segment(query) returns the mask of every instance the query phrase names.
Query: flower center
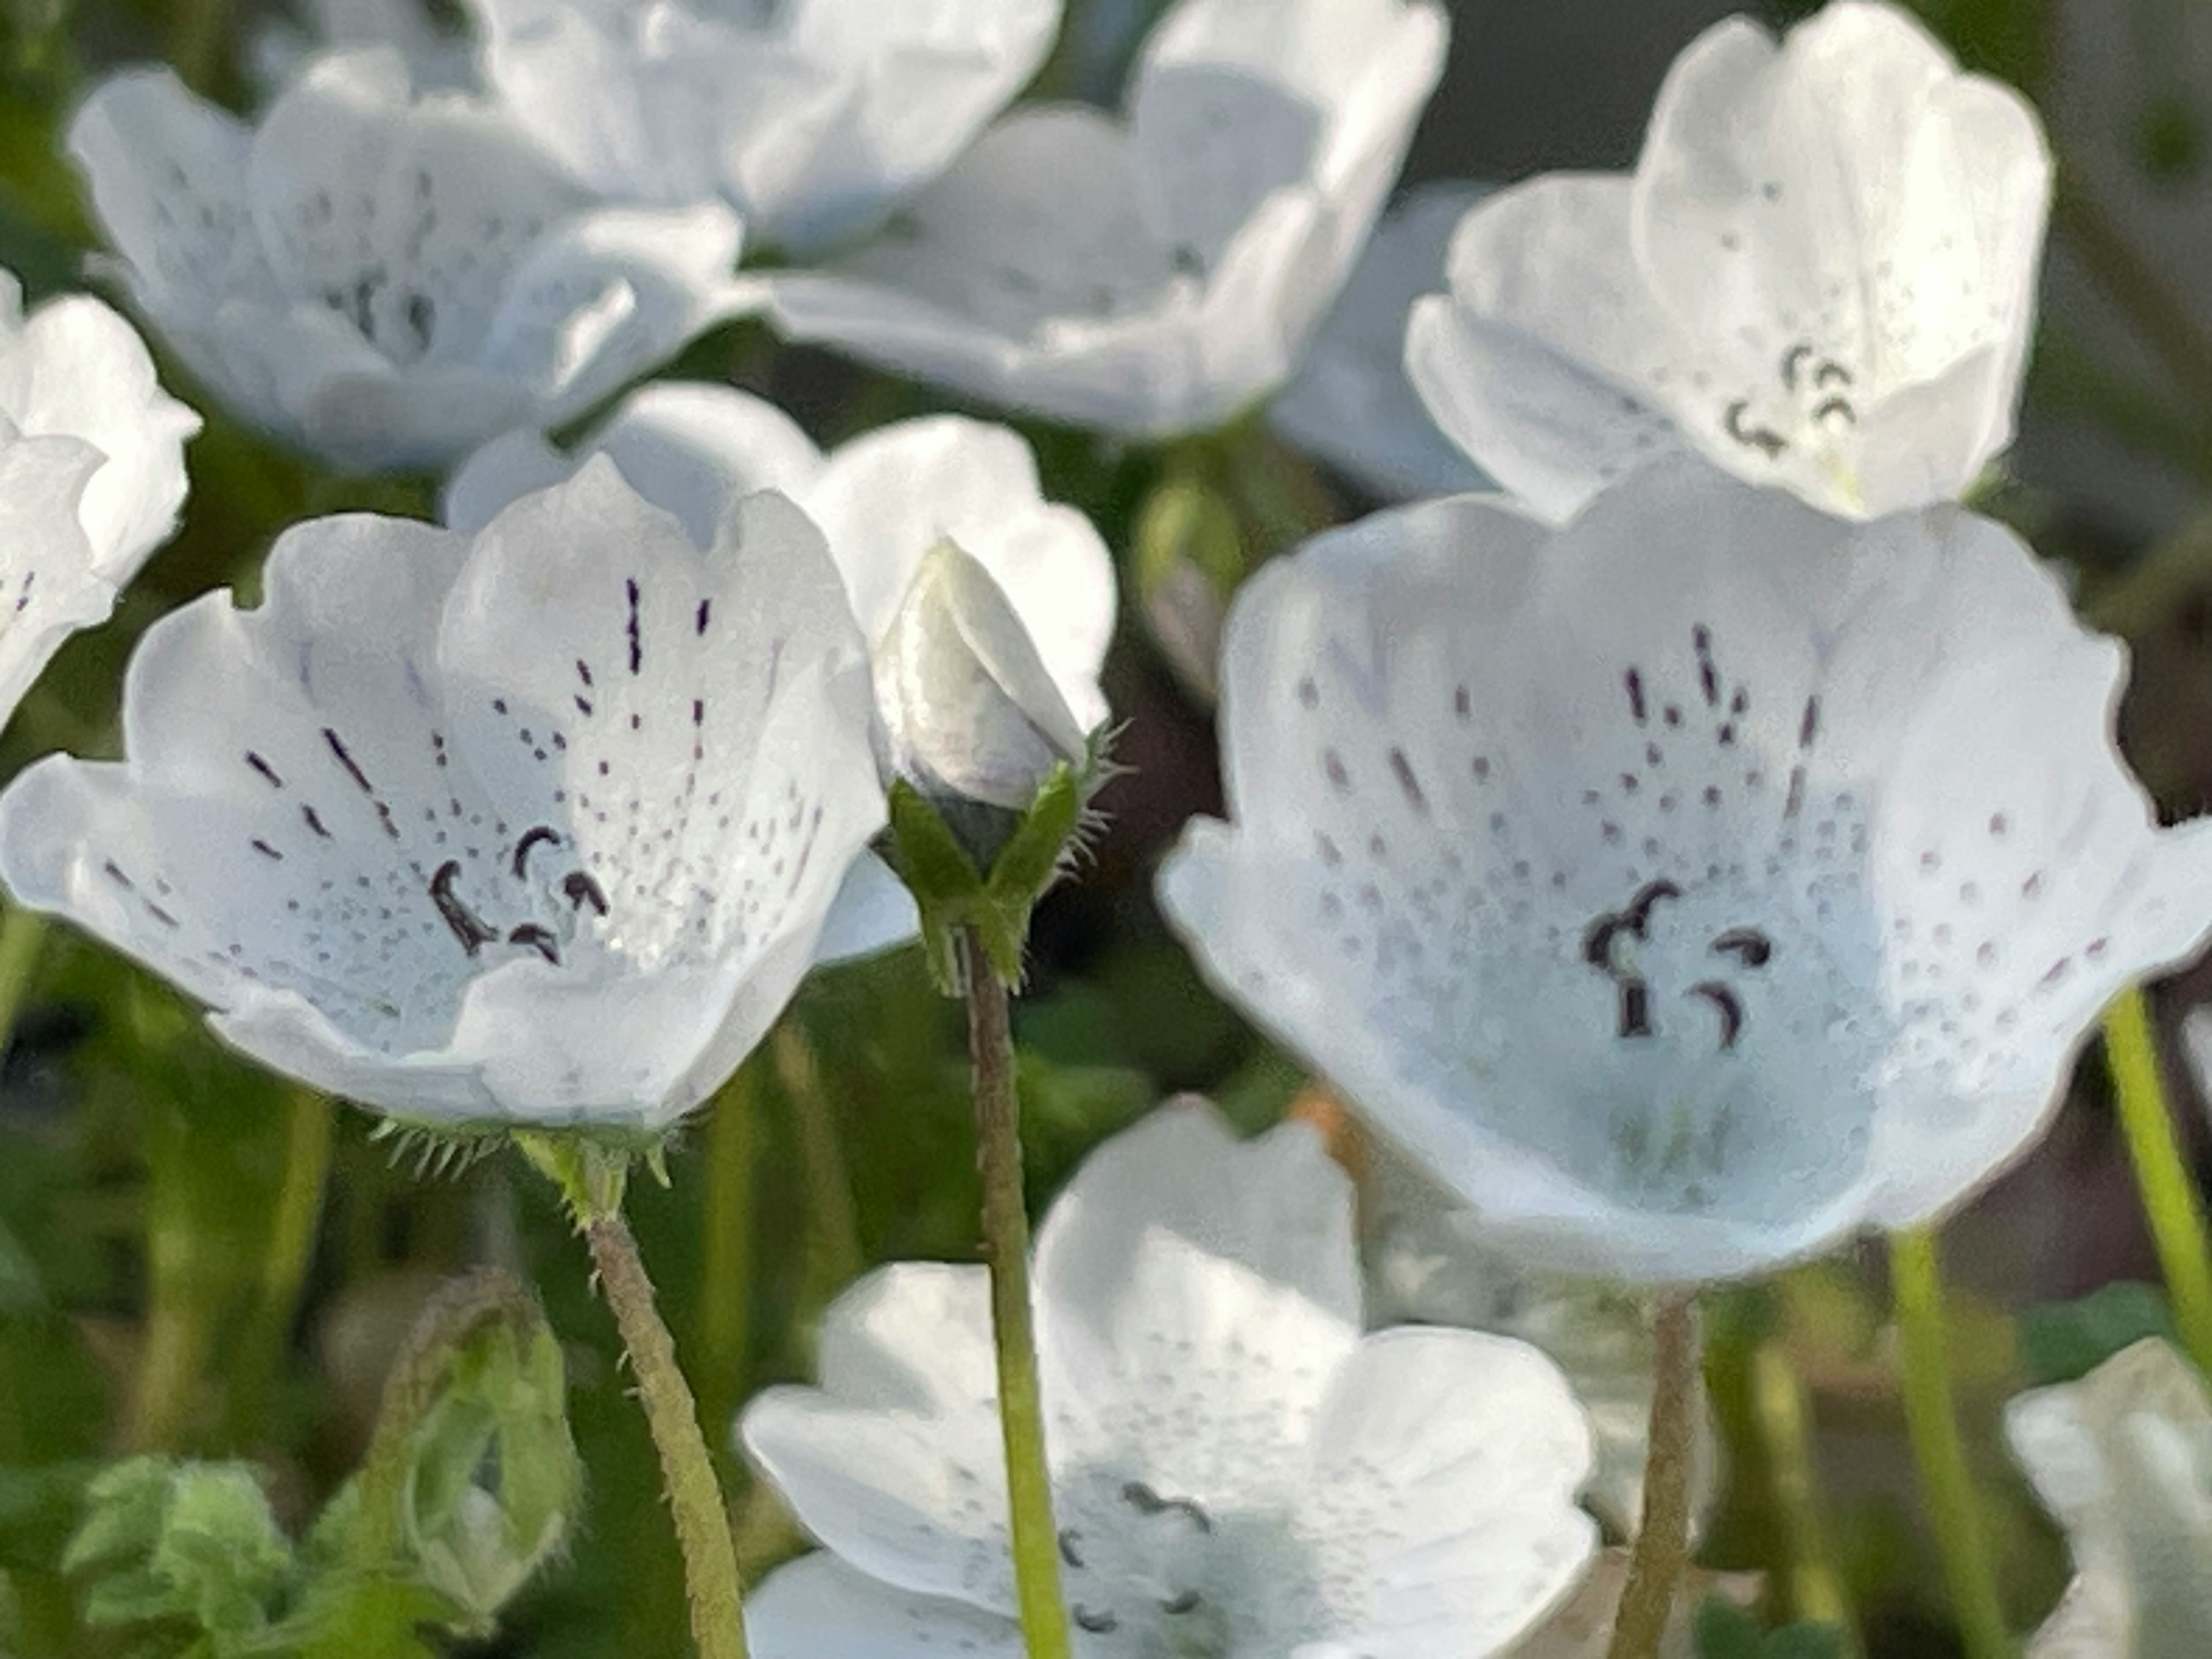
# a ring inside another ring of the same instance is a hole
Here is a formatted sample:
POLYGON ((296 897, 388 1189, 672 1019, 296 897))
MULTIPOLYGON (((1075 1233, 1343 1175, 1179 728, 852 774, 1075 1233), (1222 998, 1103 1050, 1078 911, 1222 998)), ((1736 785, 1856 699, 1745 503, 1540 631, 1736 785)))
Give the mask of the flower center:
POLYGON ((1127 1480, 1103 1505, 1074 1505, 1080 1516, 1058 1536, 1071 1620, 1079 1634, 1079 1650, 1158 1659, 1222 1659, 1231 1650, 1230 1608, 1216 1592, 1221 1548, 1214 1518, 1196 1499, 1163 1494, 1143 1481, 1127 1480))
MULTIPOLYGON (((1644 884, 1623 908, 1597 915, 1583 933, 1583 962, 1614 981, 1619 995, 1619 1036, 1622 1040, 1650 1039, 1655 1035, 1652 990, 1638 946, 1649 943, 1654 913, 1662 903, 1682 898, 1682 889, 1663 878, 1644 884)), ((1772 942, 1764 932, 1753 927, 1731 927, 1714 934, 1706 946, 1717 970, 1679 990, 1680 998, 1704 1005, 1717 1020, 1717 1048, 1733 1049, 1742 1033, 1746 1018, 1744 1002, 1726 969, 1763 970, 1773 954, 1772 942)))
POLYGON ((1857 377, 1847 365, 1808 341, 1799 340, 1788 347, 1776 364, 1774 379, 1723 405, 1720 428, 1733 442, 1772 463, 1780 464, 1794 451, 1811 455, 1839 472, 1844 471, 1837 453, 1858 423, 1857 377))

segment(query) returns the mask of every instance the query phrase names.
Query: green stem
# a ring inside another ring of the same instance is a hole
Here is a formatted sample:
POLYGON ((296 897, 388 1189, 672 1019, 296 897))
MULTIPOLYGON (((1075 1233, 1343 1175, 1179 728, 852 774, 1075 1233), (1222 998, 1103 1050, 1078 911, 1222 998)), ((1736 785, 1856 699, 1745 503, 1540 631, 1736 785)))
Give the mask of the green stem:
POLYGON ((2158 1253, 2178 1331, 2199 1366, 2212 1371, 2212 1257, 2203 1203, 2180 1147, 2163 1081, 2147 998, 2139 988, 2130 988, 2115 1000, 2105 1016, 2106 1054, 2118 1102, 2118 1115, 2146 1216, 2158 1253))
POLYGON ((770 1042, 777 1077, 793 1111, 808 1205, 812 1258, 811 1277, 825 1287, 823 1300, 860 1274, 865 1260, 850 1174, 830 1101, 823 1087, 819 1061, 804 1030, 793 1016, 779 1022, 770 1042))
POLYGON ((9 904, 0 908, 0 1054, 3 1054, 13 1036, 15 1026, 33 982, 49 926, 44 915, 9 904))
POLYGON ((287 1115, 284 1171, 262 1265, 259 1294, 250 1323, 240 1341, 231 1410, 240 1443, 260 1428, 268 1392, 282 1364, 283 1350, 295 1319, 319 1228, 332 1157, 337 1115, 329 1099, 302 1089, 292 1094, 287 1115))
POLYGON ((1655 1314, 1654 1393, 1650 1413, 1641 1515, 1607 1659, 1656 1659, 1689 1560, 1690 1486, 1697 1422, 1701 1351, 1694 1297, 1683 1292, 1662 1298, 1655 1314))
POLYGON ((1804 1385, 1781 1342, 1760 1341, 1750 1355, 1751 1405, 1769 1468, 1770 1485, 1786 1539, 1787 1564, 1784 1579, 1790 1617, 1832 1626, 1841 1632, 1843 1652, 1852 1656, 1864 1653, 1864 1648, 1823 1513, 1813 1449, 1810 1405, 1804 1385))
POLYGON ((1008 992, 972 927, 961 938, 982 1192, 982 1224, 989 1272, 1002 1435, 1007 1470, 1011 1539, 1018 1607, 1028 1659, 1070 1659, 1071 1645, 1061 1589, 1029 1279, 1029 1240, 1008 992))
POLYGON ((1946 1351, 1946 1322, 1936 1241, 1931 1228, 1900 1231, 1891 1240, 1890 1264, 1901 1353, 1904 1402, 1910 1434, 1966 1659, 2008 1659, 2014 1650, 2000 1599, 1994 1565, 1957 1419, 1946 1351))
POLYGON ((2212 582, 2212 512, 2199 512, 2132 562, 2118 578, 2091 595, 2082 608, 2092 624, 2129 638, 2140 639, 2174 617, 2182 603, 2212 582))
POLYGON ((617 1323, 659 1457, 684 1565, 692 1633, 700 1659, 746 1659, 740 1586, 728 1514, 698 1418, 696 1402, 678 1363, 672 1337, 658 1310, 654 1291, 617 1197, 614 1202, 578 1210, 578 1219, 596 1267, 601 1289, 617 1323))
POLYGON ((753 1297, 758 1166, 762 1146, 760 1060, 750 1057, 720 1092, 709 1118, 706 1136, 702 1281, 696 1331, 702 1427, 710 1438, 723 1437, 743 1397, 753 1297))

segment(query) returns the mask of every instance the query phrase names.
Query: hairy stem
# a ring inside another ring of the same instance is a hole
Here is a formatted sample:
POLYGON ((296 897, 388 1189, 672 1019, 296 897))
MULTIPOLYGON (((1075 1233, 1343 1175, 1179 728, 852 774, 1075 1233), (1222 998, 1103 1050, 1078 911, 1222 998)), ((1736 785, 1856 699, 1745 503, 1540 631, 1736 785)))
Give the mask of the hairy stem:
POLYGON ((1007 1473, 1012 1545, 1020 1620, 1029 1659, 1069 1659, 1071 1647, 1060 1583, 1029 1279, 1029 1241, 1008 993, 972 927, 961 939, 982 1189, 982 1224, 989 1271, 1001 1424, 1007 1473))
POLYGON ((2105 1027, 2106 1063, 2114 1085, 2118 1115, 2149 1229, 2158 1254, 2178 1331, 2197 1364, 2212 1371, 2212 1255, 2202 1201, 2180 1146, 2161 1073, 2147 998, 2139 988, 2130 988, 2106 1011, 2105 1027))
POLYGON ((1607 1654, 1609 1659, 1656 1659, 1676 1595, 1688 1565, 1690 1493, 1702 1352, 1693 1297, 1678 1293, 1661 1299, 1655 1317, 1654 1389, 1643 1492, 1643 1510, 1607 1654))
POLYGON ((1966 1659, 2008 1659, 2014 1650, 1999 1596, 1995 1569, 1956 1415, 1946 1348, 1946 1320, 1935 1232, 1925 1227, 1905 1230, 1892 1238, 1890 1262, 1901 1352, 1904 1401, 1910 1434, 1966 1659))
POLYGON ((655 1294, 634 1237, 617 1204, 586 1212, 579 1217, 604 1295, 617 1321, 657 1451, 684 1565, 694 1643, 701 1659, 746 1659, 740 1584, 726 1507, 700 1424, 694 1396, 677 1361, 673 1341, 657 1307, 655 1294))

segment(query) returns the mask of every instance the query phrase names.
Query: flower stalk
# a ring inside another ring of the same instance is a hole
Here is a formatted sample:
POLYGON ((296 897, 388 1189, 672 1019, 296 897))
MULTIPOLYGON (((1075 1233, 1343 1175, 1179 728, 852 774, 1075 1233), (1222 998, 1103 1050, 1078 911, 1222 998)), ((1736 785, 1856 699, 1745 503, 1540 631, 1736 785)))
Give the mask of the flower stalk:
POLYGON ((1641 1518, 1607 1654, 1608 1659, 1656 1659, 1671 1610, 1688 1565, 1691 1474, 1695 1442, 1701 1350, 1694 1297, 1675 1292, 1661 1299, 1655 1316, 1655 1377, 1641 1518))
POLYGON ((728 1512, 698 1416, 696 1401, 677 1359, 672 1337, 658 1308, 654 1288, 622 1211, 629 1158, 593 1143, 530 1134, 516 1136, 524 1153, 559 1186, 592 1256, 600 1289, 616 1320, 656 1450, 684 1562, 691 1630, 698 1659, 747 1659, 739 1577, 728 1512))
POLYGON ((2147 999, 2140 988, 2130 988, 2116 999, 2105 1017, 2106 1050, 2120 1121, 2179 1335, 2199 1366, 2212 1373, 2212 1242, 2209 1242, 2203 1208, 2178 1139, 2161 1071, 2147 999))
POLYGON ((1029 1271, 1030 1244, 1007 988, 978 930, 970 926, 961 938, 982 1192, 982 1223, 989 1273, 1001 1428, 1006 1464, 1012 1546, 1020 1620, 1028 1659, 1067 1659, 1071 1652, 1050 1487, 1029 1271))
POLYGON ((1770 1486, 1789 1546, 1785 1579, 1791 1616, 1833 1626, 1841 1633, 1842 1653, 1855 1659, 1865 1650, 1823 1512, 1812 1445, 1812 1421, 1807 1389, 1782 1341, 1771 1338, 1758 1342, 1748 1358, 1752 1409, 1770 1468, 1770 1486))
POLYGON ((1957 1419, 1946 1349, 1946 1323, 1937 1246, 1932 1229, 1917 1228, 1899 1231, 1892 1238, 1890 1264, 1901 1354, 1904 1406, 1924 1497, 1935 1527, 1942 1563, 1967 1659, 2008 1659, 2014 1649, 2000 1600, 1992 1557, 1957 1419))

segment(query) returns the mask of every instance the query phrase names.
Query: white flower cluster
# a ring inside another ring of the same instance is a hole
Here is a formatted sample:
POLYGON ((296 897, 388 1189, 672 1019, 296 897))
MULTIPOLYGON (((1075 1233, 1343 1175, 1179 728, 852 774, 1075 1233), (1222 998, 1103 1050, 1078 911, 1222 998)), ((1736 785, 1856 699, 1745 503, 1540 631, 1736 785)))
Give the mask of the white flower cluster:
MULTIPOLYGON (((266 58, 285 82, 256 121, 216 110, 163 70, 120 75, 94 92, 69 138, 139 313, 233 415, 340 470, 437 471, 442 524, 364 514, 291 528, 252 611, 215 593, 145 631, 131 660, 123 759, 38 763, 0 796, 0 872, 16 902, 70 917, 213 1010, 216 1030, 268 1065, 386 1113, 441 1126, 668 1129, 762 1038, 812 963, 907 936, 915 909, 869 845, 884 825, 886 782, 1017 811, 1109 712, 1098 682, 1115 613, 1107 547, 1080 513, 1047 499, 1031 450, 1006 428, 930 416, 823 451, 777 408, 726 386, 634 386, 705 331, 763 311, 785 335, 1118 439, 1164 439, 1222 426, 1265 398, 1279 429, 1400 507, 1316 537, 1237 595, 1220 662, 1227 822, 1196 823, 1162 871, 1159 896, 1224 995, 1340 1090, 1469 1212, 1483 1249, 1622 1286, 1751 1277, 1961 1203, 2037 1138, 2106 1003, 2140 977, 2188 959, 2212 932, 2212 824, 2160 828, 2112 734, 2124 661, 2014 534, 1959 504, 2011 440, 2033 310, 2051 167, 2037 121, 1898 9, 1838 0, 1779 40, 1741 19, 1696 40, 1674 64, 1632 176, 1555 175, 1417 198, 1369 240, 1436 82, 1447 37, 1436 0, 1182 0, 1151 32, 1118 110, 1011 103, 1050 52, 1058 0, 474 0, 472 49, 374 8, 404 40, 266 58)), ((1567 1376, 1526 1342, 1461 1328, 1368 1332, 1346 1178, 1305 1130, 1239 1145, 1202 1108, 1173 1107, 1097 1152, 1045 1222, 1036 1249, 1037 1322, 1067 1597, 1085 1658, 1500 1655, 1540 1630, 1591 1571, 1596 1528, 1578 1505, 1601 1442, 1567 1376)), ((897 1267, 854 1286, 830 1311, 817 1388, 771 1390, 746 1412, 744 1448, 826 1551, 779 1571, 753 1605, 765 1658, 1021 1652, 981 1269, 897 1267)), ((194 421, 97 301, 0 295, 0 706, 9 708, 169 530, 194 421)), ((2171 1515, 2127 1507, 2093 1472, 2186 1443, 2201 1474, 2207 1409, 2177 1360, 2142 1353, 2015 1407, 2014 1442, 2072 1533, 2081 1575, 2067 1628, 2112 1628, 2148 1607, 2164 1633, 2131 1647, 2046 1634, 2044 1651, 2193 1653, 2204 1645, 2203 1485, 2170 1481, 2171 1515)), ((1606 1323, 1579 1377, 1595 1404, 1641 1358, 1641 1331, 1606 1323)), ((1563 1352, 1594 1328, 1578 1311, 1518 1327, 1563 1352)), ((1610 1467, 1586 1496, 1624 1522, 1633 1474, 1610 1467)))

